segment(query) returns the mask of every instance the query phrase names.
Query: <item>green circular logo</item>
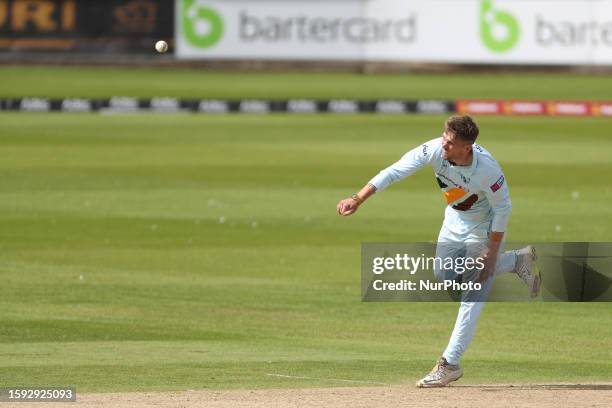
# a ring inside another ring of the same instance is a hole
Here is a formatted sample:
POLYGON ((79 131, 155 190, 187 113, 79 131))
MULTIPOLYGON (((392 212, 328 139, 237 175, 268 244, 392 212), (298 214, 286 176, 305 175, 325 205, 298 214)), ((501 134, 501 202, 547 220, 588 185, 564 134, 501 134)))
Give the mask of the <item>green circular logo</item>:
POLYGON ((506 52, 513 48, 518 43, 520 36, 520 27, 517 19, 512 15, 506 12, 495 9, 492 0, 482 0, 480 8, 480 32, 481 38, 486 47, 492 51, 499 53, 506 52))
POLYGON ((195 0, 183 0, 182 5, 182 21, 183 33, 187 41, 194 46, 201 48, 208 48, 213 46, 221 39, 224 29, 223 21, 220 15, 214 10, 206 6, 203 1, 195 0))

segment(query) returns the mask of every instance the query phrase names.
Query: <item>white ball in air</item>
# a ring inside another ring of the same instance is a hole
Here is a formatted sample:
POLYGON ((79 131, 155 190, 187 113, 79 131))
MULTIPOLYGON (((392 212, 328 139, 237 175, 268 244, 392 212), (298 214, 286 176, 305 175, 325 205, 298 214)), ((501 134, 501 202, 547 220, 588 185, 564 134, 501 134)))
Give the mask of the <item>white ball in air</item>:
POLYGON ((168 49, 168 45, 165 41, 161 40, 157 42, 156 41, 155 48, 159 53, 165 53, 168 49))

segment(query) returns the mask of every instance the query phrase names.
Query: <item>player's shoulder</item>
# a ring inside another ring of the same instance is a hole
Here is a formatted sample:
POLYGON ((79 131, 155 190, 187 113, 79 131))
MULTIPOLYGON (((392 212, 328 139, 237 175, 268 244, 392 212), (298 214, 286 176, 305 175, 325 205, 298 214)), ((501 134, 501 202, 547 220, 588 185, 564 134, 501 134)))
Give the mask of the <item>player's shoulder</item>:
POLYGON ((500 165, 490 152, 483 147, 474 143, 473 148, 474 154, 477 155, 477 173, 479 174, 479 178, 483 188, 489 188, 495 193, 504 183, 505 177, 500 165))
POLYGON ((473 144, 473 151, 476 156, 477 154, 478 167, 485 171, 496 170, 501 171, 501 167, 497 161, 491 153, 482 146, 478 144, 473 144))
POLYGON ((431 164, 440 162, 442 159, 442 138, 440 137, 425 142, 419 147, 421 156, 424 161, 431 164))

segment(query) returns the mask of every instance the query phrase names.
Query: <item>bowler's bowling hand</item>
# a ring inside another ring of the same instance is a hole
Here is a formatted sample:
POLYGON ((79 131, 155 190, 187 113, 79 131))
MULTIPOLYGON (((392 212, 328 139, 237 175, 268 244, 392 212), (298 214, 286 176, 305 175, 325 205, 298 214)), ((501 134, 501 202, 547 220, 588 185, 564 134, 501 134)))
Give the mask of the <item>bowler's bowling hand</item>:
POLYGON ((355 199, 351 198, 347 198, 340 201, 337 205, 337 210, 338 214, 344 216, 348 216, 356 212, 359 206, 359 204, 355 199))
POLYGON ((484 249, 480 256, 483 260, 482 262, 484 266, 480 272, 478 278, 478 282, 483 283, 493 276, 495 269, 497 254, 497 252, 491 252, 488 247, 484 249))

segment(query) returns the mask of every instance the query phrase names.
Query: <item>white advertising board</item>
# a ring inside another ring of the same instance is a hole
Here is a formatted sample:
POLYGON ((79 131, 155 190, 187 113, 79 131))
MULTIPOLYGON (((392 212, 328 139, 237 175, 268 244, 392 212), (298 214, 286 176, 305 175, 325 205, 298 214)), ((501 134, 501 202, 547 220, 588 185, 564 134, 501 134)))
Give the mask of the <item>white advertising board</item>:
POLYGON ((612 0, 335 0, 176 0, 176 55, 183 59, 239 59, 385 61, 514 64, 612 64, 612 0))

